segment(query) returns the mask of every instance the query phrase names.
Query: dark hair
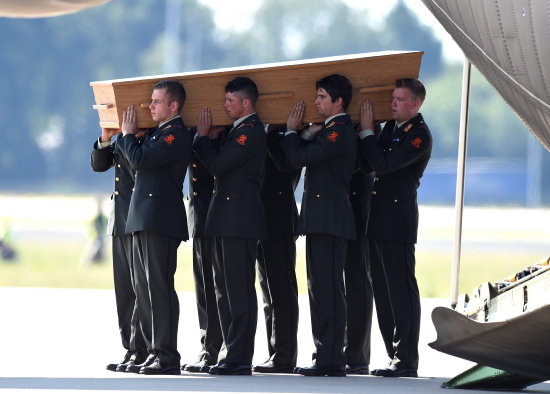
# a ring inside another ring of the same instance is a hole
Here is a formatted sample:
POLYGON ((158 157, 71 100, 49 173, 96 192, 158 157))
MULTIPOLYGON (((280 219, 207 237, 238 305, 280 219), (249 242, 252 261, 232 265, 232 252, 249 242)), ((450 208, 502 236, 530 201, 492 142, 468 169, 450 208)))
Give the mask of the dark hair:
POLYGON ((253 108, 254 108, 259 95, 257 87, 253 80, 247 77, 236 77, 226 85, 225 90, 226 93, 230 93, 239 94, 240 99, 248 98, 250 101, 253 108))
POLYGON ((424 101, 426 96, 426 91, 425 87, 422 82, 418 79, 414 78, 404 78, 400 79, 397 79, 395 85, 396 88, 406 88, 410 90, 413 100, 420 99, 421 105, 424 101))
POLYGON ((344 110, 346 110, 351 100, 352 96, 352 87, 349 79, 344 76, 337 74, 334 74, 327 76, 316 82, 316 88, 317 90, 321 88, 325 90, 330 96, 334 103, 339 97, 342 98, 342 106, 344 110))
POLYGON ((160 89, 164 89, 168 98, 169 102, 170 103, 174 101, 178 102, 178 113, 180 112, 184 105, 186 98, 186 93, 183 85, 179 81, 173 80, 163 80, 158 82, 154 85, 153 89, 157 90, 160 89))

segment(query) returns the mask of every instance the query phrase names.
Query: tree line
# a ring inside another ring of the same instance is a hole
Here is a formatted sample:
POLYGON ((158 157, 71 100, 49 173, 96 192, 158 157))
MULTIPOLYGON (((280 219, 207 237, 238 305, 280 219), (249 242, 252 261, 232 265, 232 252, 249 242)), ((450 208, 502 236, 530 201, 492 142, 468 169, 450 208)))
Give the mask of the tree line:
MULTIPOLYGON (((427 87, 428 95, 422 111, 434 136, 433 158, 456 159, 460 108, 462 65, 443 61, 441 43, 430 28, 421 24, 401 0, 382 22, 374 15, 348 7, 340 0, 304 0, 292 2, 264 0, 247 27, 237 32, 221 31, 216 27, 211 10, 195 0, 181 0, 180 30, 177 48, 173 48, 165 30, 166 22, 165 3, 145 0, 117 0, 82 12, 53 18, 35 19, 0 19, 0 33, 5 39, 0 42, 2 84, 0 114, 3 142, 0 146, 0 191, 108 192, 112 186, 112 177, 92 173, 89 166, 89 155, 93 140, 100 134, 90 81, 163 74, 165 57, 174 52, 180 72, 387 50, 420 50, 424 52, 420 75, 427 87)), ((490 157, 513 162, 526 158, 528 141, 532 137, 523 124, 483 78, 474 69, 470 115, 470 134, 468 153, 470 157, 490 157)), ((550 166, 549 160, 544 156, 544 168, 550 166)))

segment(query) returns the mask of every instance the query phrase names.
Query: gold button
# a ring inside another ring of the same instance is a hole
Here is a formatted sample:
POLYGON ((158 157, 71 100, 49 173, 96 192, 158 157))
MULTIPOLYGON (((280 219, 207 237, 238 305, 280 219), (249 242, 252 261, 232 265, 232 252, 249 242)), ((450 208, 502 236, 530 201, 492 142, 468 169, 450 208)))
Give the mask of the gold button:
POLYGON ((214 195, 216 192, 216 190, 214 188, 212 192, 214 195))
POLYGON ((119 164, 116 166, 119 168, 122 166, 119 164))
POLYGON ((352 195, 355 196, 356 196, 357 193, 356 192, 352 192, 352 195))
POLYGON ((198 164, 194 163, 191 165, 195 168, 198 166, 196 165, 198 164))
POLYGON ((321 196, 318 194, 315 196, 318 198, 321 196))
POLYGON ((283 194, 282 191, 279 191, 278 194, 281 195, 283 194))
POLYGON ((372 195, 376 195, 376 191, 372 191, 372 195))
POLYGON ((376 176, 375 181, 378 181, 380 179, 377 177, 376 176))
POLYGON ((118 182, 120 179, 117 177, 114 179, 118 182))
POLYGON ((197 178, 195 177, 193 177, 193 181, 196 182, 197 180, 197 178))
POLYGON ((216 180, 216 176, 213 176, 213 179, 216 180))
POLYGON ((149 197, 152 197, 152 194, 150 192, 149 197))
POLYGON ((396 199, 393 201, 396 203, 399 201, 396 199))
POLYGON ((230 197, 226 197, 227 200, 230 200, 230 197))
POLYGON ((134 188, 132 188, 132 193, 134 190, 134 188))
POLYGON ((120 192, 116 191, 113 193, 118 196, 120 194, 118 193, 120 192))
POLYGON ((196 196, 199 194, 197 192, 193 192, 193 195, 196 196))
POLYGON ((305 190, 304 188, 303 193, 306 193, 306 189, 305 190))

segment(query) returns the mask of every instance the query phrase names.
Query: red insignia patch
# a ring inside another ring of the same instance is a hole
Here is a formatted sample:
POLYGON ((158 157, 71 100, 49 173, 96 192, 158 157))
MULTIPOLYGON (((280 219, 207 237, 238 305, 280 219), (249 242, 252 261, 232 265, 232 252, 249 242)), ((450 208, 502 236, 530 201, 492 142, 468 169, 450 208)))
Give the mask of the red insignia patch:
POLYGON ((412 141, 411 142, 412 145, 417 148, 420 148, 421 142, 422 144, 422 139, 419 137, 418 137, 412 141))
POLYGON ((246 135, 243 134, 241 135, 240 136, 236 138, 236 142, 242 146, 245 146, 245 142, 247 138, 246 135))
POLYGON ((169 135, 163 138, 163 139, 168 145, 172 145, 172 143, 175 139, 175 137, 171 134, 169 134, 169 135))
POLYGON ((338 133, 334 131, 332 133, 327 136, 327 137, 330 141, 334 143, 334 141, 335 143, 338 136, 338 133))
POLYGON ((405 132, 405 133, 409 131, 413 126, 412 124, 408 124, 404 129, 403 131, 405 132))

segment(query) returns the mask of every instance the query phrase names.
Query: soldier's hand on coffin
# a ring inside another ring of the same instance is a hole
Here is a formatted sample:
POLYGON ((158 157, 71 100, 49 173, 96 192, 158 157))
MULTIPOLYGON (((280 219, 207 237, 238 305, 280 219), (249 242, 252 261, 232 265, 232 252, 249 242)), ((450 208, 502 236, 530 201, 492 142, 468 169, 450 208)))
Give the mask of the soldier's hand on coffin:
POLYGON ((125 136, 129 134, 135 134, 137 129, 137 121, 136 110, 134 106, 130 105, 123 113, 122 130, 122 134, 125 136))
POLYGON ((222 132, 226 129, 224 126, 219 126, 217 127, 211 127, 208 135, 210 140, 214 139, 217 139, 222 132))
POLYGON ((212 125, 212 119, 210 110, 208 107, 204 107, 200 112, 197 124, 197 133, 199 137, 206 136, 208 136, 212 125))
POLYGON ((298 101, 294 106, 288 118, 287 123, 287 131, 297 131, 303 127, 303 119, 305 111, 305 101, 298 101))
POLYGON ((102 132, 101 141, 104 142, 110 141, 113 136, 121 132, 121 129, 113 128, 102 128, 102 132))
POLYGON ((361 106, 360 113, 360 130, 357 131, 368 130, 373 130, 374 126, 374 111, 372 103, 370 100, 366 100, 361 106))

